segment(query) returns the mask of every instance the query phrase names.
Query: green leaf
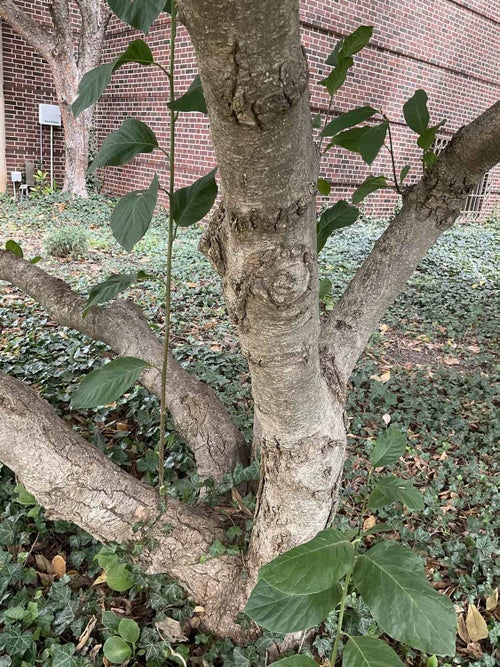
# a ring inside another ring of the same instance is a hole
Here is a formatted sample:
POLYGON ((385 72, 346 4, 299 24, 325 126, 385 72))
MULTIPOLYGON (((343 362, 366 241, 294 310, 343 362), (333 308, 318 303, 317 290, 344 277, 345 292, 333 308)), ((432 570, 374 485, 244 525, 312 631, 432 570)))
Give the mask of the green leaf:
POLYGON ((111 216, 110 224, 114 236, 118 243, 129 253, 138 241, 142 238, 148 229, 151 222, 158 197, 159 185, 158 177, 156 173, 148 189, 136 191, 129 193, 120 199, 116 205, 111 216))
POLYGON ((353 194, 352 200, 354 204, 358 204, 367 196, 375 191, 389 187, 385 176, 368 176, 365 180, 356 190, 353 194))
POLYGON ((134 283, 148 275, 142 271, 129 274, 113 274, 104 281, 94 286, 90 291, 89 295, 83 315, 85 316, 91 307, 97 305, 105 303, 115 298, 120 293, 128 288, 134 283))
POLYGON ((324 196, 328 196, 330 192, 331 188, 331 183, 327 180, 322 178, 318 178, 317 183, 317 187, 320 194, 324 196))
POLYGON ((280 555, 259 569, 259 579, 264 579, 268 584, 282 592, 292 595, 303 595, 321 592, 331 587, 338 581, 351 569, 354 557, 354 553, 352 545, 340 531, 331 528, 322 531, 311 540, 280 555))
POLYGON ((177 99, 172 102, 168 103, 168 107, 176 111, 193 112, 200 112, 204 114, 208 114, 200 77, 198 74, 191 84, 187 92, 177 99))
POLYGON ((123 21, 129 25, 141 31, 147 35, 151 26, 162 11, 168 11, 165 0, 142 0, 139 2, 132 0, 107 0, 110 7, 115 14, 123 21))
POLYGON ((73 114, 77 117, 81 112, 98 101, 110 81, 113 74, 124 64, 134 62, 143 65, 150 65, 154 63, 154 57, 148 45, 142 40, 138 39, 131 42, 123 54, 113 61, 104 65, 101 65, 84 74, 79 84, 78 90, 79 94, 77 99, 73 102, 72 107, 73 114))
POLYGON ((274 663, 275 667, 318 667, 318 663, 311 658, 305 655, 296 655, 289 657, 285 658, 274 663))
POLYGON ((394 542, 383 542, 376 545, 358 558, 353 571, 354 581, 364 600, 381 629, 395 639, 423 652, 451 656, 455 654, 456 614, 452 603, 446 596, 436 593, 430 584, 426 581, 422 560, 413 552, 394 542))
POLYGON ((119 623, 121 619, 118 615, 111 611, 104 611, 102 614, 102 624, 107 628, 113 631, 117 631, 119 623))
POLYGON ((133 645, 138 641, 140 634, 140 629, 138 624, 134 620, 126 618, 122 618, 119 623, 118 630, 119 635, 127 642, 133 645))
POLYGON ((432 151, 425 151, 423 157, 423 165, 424 169, 428 169, 432 167, 436 163, 437 159, 438 156, 432 151))
POLYGON ((143 122, 132 118, 127 118, 123 123, 121 127, 116 131, 112 133, 105 138, 97 155, 90 166, 88 172, 90 174, 94 172, 97 168, 105 166, 115 166, 125 164, 141 153, 149 153, 159 146, 154 132, 143 122))
POLYGON ((314 129, 318 129, 321 127, 322 121, 322 116, 320 112, 313 117, 311 122, 312 124, 312 128, 314 129))
POLYGON ((394 502, 399 502, 407 506, 409 510, 416 511, 423 510, 424 506, 423 496, 421 492, 408 481, 394 476, 387 476, 379 481, 371 492, 369 500, 369 507, 373 509, 379 509, 388 505, 394 502))
POLYGON ((325 210, 317 224, 317 252, 319 253, 323 248, 327 240, 333 231, 353 224, 359 216, 359 210, 355 207, 348 204, 345 200, 341 200, 331 207, 325 210))
POLYGON ((37 502, 34 496, 29 492, 26 489, 22 484, 17 484, 14 489, 17 495, 16 501, 20 504, 26 506, 36 505, 37 502))
POLYGON ((339 58, 339 53, 340 55, 344 42, 343 38, 338 41, 333 50, 325 61, 326 65, 337 66, 339 58))
POLYGON ((43 259, 41 256, 36 256, 29 260, 30 265, 31 264, 36 264, 43 259))
POLYGON ((12 239, 11 239, 7 241, 6 240, 5 247, 8 252, 9 252, 13 253, 16 257, 21 258, 23 258, 23 252, 21 247, 17 242, 12 239))
POLYGON ((123 357, 108 363, 85 376, 71 398, 71 406, 77 409, 97 407, 111 403, 121 396, 132 386, 137 383, 141 375, 149 364, 142 360, 131 357, 123 357))
POLYGON ((373 26, 366 26, 362 25, 349 35, 343 39, 343 44, 341 50, 341 54, 345 56, 352 56, 368 45, 373 33, 373 26))
POLYGON ((54 645, 54 650, 52 662, 52 667, 76 667, 80 663, 74 656, 76 648, 74 644, 70 643, 69 644, 59 645, 54 645))
POLYGON ((344 84, 347 74, 354 61, 353 61, 352 57, 340 58, 336 67, 332 71, 328 77, 320 81, 319 84, 326 87, 330 96, 333 96, 336 91, 344 84))
POLYGON ((287 633, 303 630, 317 625, 323 621, 339 602, 342 594, 341 586, 337 584, 327 590, 315 593, 303 595, 289 595, 273 587, 264 579, 260 579, 251 594, 244 611, 249 616, 259 625, 274 632, 287 633))
POLYGON ((427 106, 428 96, 424 90, 419 89, 414 94, 403 106, 403 112, 407 125, 415 132, 420 135, 425 131, 428 126, 430 118, 427 106))
POLYGON ((430 149, 435 139, 437 131, 444 125, 446 121, 444 120, 435 126, 429 127, 422 132, 417 141, 418 146, 423 149, 426 150, 430 149))
POLYGON ((326 126, 320 135, 329 137, 333 136, 346 129, 354 126, 366 120, 374 115, 377 111, 369 106, 359 107, 340 115, 329 123, 326 126))
POLYGON ((411 168, 411 165, 405 165, 407 166, 403 167, 400 173, 399 182, 402 184, 404 180, 405 180, 411 168))
POLYGON ((20 628, 16 625, 5 627, 0 634, 0 649, 4 648, 8 656, 22 658, 27 651, 32 648, 32 632, 26 631, 22 632, 20 628))
POLYGON ((121 637, 115 636, 110 636, 105 642, 103 648, 104 656, 111 662, 120 664, 127 660, 133 655, 130 647, 121 637))
POLYGON ((405 452, 406 440, 404 434, 394 425, 388 428, 381 434, 377 440, 370 456, 370 462, 373 467, 385 467, 397 462, 405 452))
POLYGON ((359 144, 359 151, 363 159, 367 164, 371 165, 377 156, 384 143, 389 125, 387 121, 385 121, 380 124, 371 127, 361 136, 359 144))
POLYGON ((188 226, 202 219, 210 210, 217 196, 217 185, 215 179, 215 175, 217 167, 188 187, 177 190, 174 194, 171 203, 171 214, 177 225, 183 227, 188 226))
POLYGON ((108 569, 106 569, 106 583, 110 589, 119 592, 124 592, 129 589, 135 584, 134 579, 131 573, 125 564, 118 563, 113 565, 108 569))
POLYGON ((319 280, 319 297, 320 301, 321 301, 327 298, 331 298, 331 294, 333 286, 331 280, 327 278, 324 278, 319 280))
POLYGON ((359 152, 360 141, 364 134, 369 131, 370 127, 365 126, 361 127, 356 127, 342 132, 334 136, 326 150, 328 150, 333 146, 337 145, 353 152, 359 152))
POLYGON ((342 656, 342 667, 404 667, 404 663, 399 658, 392 648, 383 641, 379 639, 368 636, 351 636, 348 641, 344 649, 342 656))

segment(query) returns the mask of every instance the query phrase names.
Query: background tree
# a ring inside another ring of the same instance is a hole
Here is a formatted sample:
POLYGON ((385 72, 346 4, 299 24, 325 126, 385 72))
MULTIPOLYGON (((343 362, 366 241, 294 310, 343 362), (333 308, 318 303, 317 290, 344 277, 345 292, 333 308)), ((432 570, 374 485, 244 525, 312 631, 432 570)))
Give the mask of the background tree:
POLYGON ((86 175, 88 164, 89 135, 93 118, 93 107, 89 108, 76 119, 70 107, 78 95, 78 84, 84 74, 100 64, 106 29, 111 13, 105 0, 54 0, 48 3, 51 25, 37 21, 12 0, 0 0, 0 17, 7 23, 46 60, 51 70, 58 104, 61 110, 65 141, 65 174, 63 190, 81 196, 87 196, 86 175))
MULTIPOLYGON (((223 187, 223 200, 205 235, 203 249, 221 276, 227 308, 238 329, 241 347, 249 362, 255 411, 253 448, 261 452, 261 480, 247 562, 227 556, 207 560, 210 544, 223 536, 224 521, 214 510, 169 499, 162 512, 156 492, 125 473, 68 428, 33 391, 5 375, 0 376, 0 460, 13 469, 50 515, 73 520, 99 539, 123 541, 149 537, 141 558, 150 572, 167 572, 178 580, 205 609, 205 623, 210 630, 241 640, 245 636, 235 622, 261 565, 283 551, 312 537, 332 521, 343 466, 346 436, 344 410, 348 379, 373 330, 431 245, 455 221, 469 192, 482 174, 500 159, 500 103, 496 103, 468 126, 461 129, 419 183, 403 192, 403 207, 385 231, 326 320, 320 322, 317 272, 316 193, 319 159, 311 128, 307 64, 300 40, 298 1, 219 0, 209 3, 179 0, 179 12, 196 50, 223 187), (138 520, 145 530, 134 531, 138 520)), ((54 320, 110 344, 118 355, 142 358, 153 365, 142 377, 143 384, 158 393, 161 347, 135 305, 119 302, 109 308, 93 307, 84 320, 85 301, 67 286, 11 252, 0 251, 0 275, 41 303, 54 320)), ((193 449, 199 470, 212 469, 216 478, 245 453, 241 437, 213 392, 171 361, 166 399, 177 428, 193 449)))

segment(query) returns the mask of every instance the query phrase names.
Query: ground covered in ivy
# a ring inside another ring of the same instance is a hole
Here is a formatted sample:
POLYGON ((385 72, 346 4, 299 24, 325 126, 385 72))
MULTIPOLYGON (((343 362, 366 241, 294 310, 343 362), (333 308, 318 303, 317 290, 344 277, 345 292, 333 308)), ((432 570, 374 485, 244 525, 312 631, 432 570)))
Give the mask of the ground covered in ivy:
MULTIPOLYGON (((357 523, 370 445, 390 422, 407 434, 407 453, 400 465, 400 475, 412 479, 424 494, 425 510, 418 515, 395 505, 365 518, 368 527, 381 522, 390 525, 389 536, 416 550, 424 559, 431 583, 454 601, 458 615, 457 655, 438 663, 493 667, 499 657, 495 650, 500 634, 500 612, 494 578, 498 570, 498 422, 495 400, 498 294, 495 285, 498 262, 499 223, 493 219, 484 224, 461 225, 445 233, 381 323, 353 375, 349 403, 349 452, 337 524, 341 529, 357 523)), ((0 466, 0 667, 77 667, 119 664, 156 666, 180 664, 246 667, 265 665, 267 651, 276 638, 266 633, 258 642, 242 649, 199 632, 200 613, 175 583, 162 576, 145 576, 135 563, 136 554, 99 544, 71 524, 45 520, 44 513, 6 467, 0 466), (104 642, 118 651, 113 663, 103 656, 104 642)), ((69 423, 126 470, 153 485, 156 480, 157 401, 139 386, 112 406, 77 413, 69 408, 69 396, 83 374, 100 366, 107 349, 72 330, 55 326, 35 303, 4 283, 0 285, 0 369, 35 386, 69 423)), ((59 195, 17 205, 0 198, 0 246, 11 238, 22 246, 26 257, 42 256, 40 267, 63 278, 83 293, 113 272, 145 271, 162 275, 165 269, 164 214, 159 213, 150 231, 129 255, 114 242, 107 224, 113 203, 98 197, 74 203, 59 195), (51 256, 65 243, 75 249, 74 256, 51 256)), ((173 345, 175 356, 218 392, 239 425, 249 436, 252 412, 247 367, 221 301, 219 282, 197 247, 202 228, 179 231, 175 253, 173 304, 173 345)), ((322 310, 327 313, 385 225, 366 219, 331 238, 321 256, 322 310)), ((191 453, 171 429, 165 472, 170 494, 195 503, 203 483, 193 472, 191 453)), ((162 298, 158 284, 151 280, 128 294, 144 307, 159 334, 163 327, 162 298)), ((345 631, 351 634, 379 633, 361 599, 350 596, 345 631)), ((231 505, 230 489, 256 476, 257 466, 230 474, 220 488, 210 487, 207 503, 231 505)), ((327 666, 337 617, 333 613, 318 630, 308 653, 327 666)), ((214 543, 211 556, 244 549, 247 533, 238 526, 228 532, 226 543, 214 543)), ((425 665, 428 657, 397 648, 406 665, 425 665)), ((254 498, 246 495, 240 524, 248 529, 254 498)))

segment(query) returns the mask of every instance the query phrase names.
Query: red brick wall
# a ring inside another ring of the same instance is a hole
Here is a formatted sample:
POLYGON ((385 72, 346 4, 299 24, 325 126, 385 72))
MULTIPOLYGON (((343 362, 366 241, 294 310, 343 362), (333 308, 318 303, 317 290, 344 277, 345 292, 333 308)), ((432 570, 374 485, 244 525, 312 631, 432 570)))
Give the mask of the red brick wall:
MULTIPOLYGON (((415 136, 403 123, 402 106, 418 87, 428 92, 432 123, 447 118, 441 135, 449 136, 497 100, 500 92, 500 51, 496 46, 500 32, 500 5, 490 0, 302 0, 303 41, 308 54, 311 73, 311 103, 313 113, 324 112, 327 104, 326 90, 316 84, 327 72, 324 61, 338 39, 362 24, 374 25, 373 43, 358 55, 344 88, 335 96, 334 114, 359 105, 369 104, 384 111, 393 121, 397 168, 412 163, 408 183, 418 178, 420 157, 415 136)), ((52 101, 49 77, 40 60, 4 25, 8 169, 36 156, 39 147, 37 115, 38 101, 52 101)), ((140 118, 151 126, 165 147, 168 140, 167 86, 160 70, 131 65, 122 68, 114 77, 112 85, 98 105, 96 121, 99 142, 128 116, 140 118)), ((186 185, 213 167, 216 163, 209 135, 207 119, 199 113, 181 114, 177 126, 177 185, 186 185)), ((322 165, 322 174, 333 182, 331 200, 349 196, 368 174, 390 174, 390 163, 385 150, 369 169, 359 157, 341 148, 329 152, 322 165)), ((129 166, 100 170, 105 192, 119 194, 148 185, 156 170, 166 184, 167 170, 163 154, 141 155, 129 166)), ((181 27, 178 35, 176 88, 180 94, 186 90, 197 70, 187 32, 181 27)), ((129 40, 139 35, 116 20, 110 24, 104 62, 114 58, 125 49, 129 40)), ((153 28, 147 40, 158 61, 166 65, 168 61, 168 19, 165 15, 153 28)), ((365 210, 371 214, 384 215, 391 212, 397 199, 393 193, 382 192, 366 199, 365 210)), ((490 178, 492 193, 485 211, 500 203, 500 170, 497 166, 490 178)), ((23 0, 22 4, 32 11, 45 5, 40 1, 23 0)), ((58 143, 58 157, 63 154, 58 143)), ((48 151, 48 134, 44 145, 48 151)))
MULTIPOLYGON (((24 162, 31 161, 38 165, 41 157, 43 171, 50 172, 50 127, 46 126, 42 127, 42 151, 40 147, 40 126, 38 122, 38 104, 56 104, 56 100, 49 69, 44 60, 18 35, 6 23, 2 22, 6 135, 6 153, 8 188, 12 188, 9 172, 24 169, 24 162)), ((57 185, 62 186, 64 168, 64 144, 62 128, 54 128, 54 175, 57 185)), ((23 3, 23 8, 39 21, 46 22, 45 3, 33 1, 23 3)))

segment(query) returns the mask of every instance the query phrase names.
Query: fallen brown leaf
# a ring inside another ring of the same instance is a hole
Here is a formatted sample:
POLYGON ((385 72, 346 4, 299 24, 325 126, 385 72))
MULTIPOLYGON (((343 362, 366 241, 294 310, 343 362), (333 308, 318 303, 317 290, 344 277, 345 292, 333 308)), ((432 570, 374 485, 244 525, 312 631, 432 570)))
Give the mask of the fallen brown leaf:
POLYGON ((479 641, 488 637, 488 629, 484 619, 477 608, 474 604, 469 604, 466 620, 466 627, 471 640, 475 642, 479 641))

